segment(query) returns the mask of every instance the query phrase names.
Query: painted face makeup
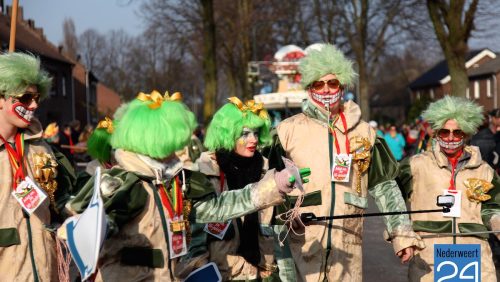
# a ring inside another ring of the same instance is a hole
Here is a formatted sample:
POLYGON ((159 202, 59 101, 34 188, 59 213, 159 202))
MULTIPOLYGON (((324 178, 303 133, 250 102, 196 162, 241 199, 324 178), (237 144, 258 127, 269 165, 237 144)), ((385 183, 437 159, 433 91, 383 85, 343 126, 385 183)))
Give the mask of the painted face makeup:
POLYGON ((464 145, 464 141, 463 139, 459 141, 454 141, 448 142, 443 140, 439 138, 436 139, 441 147, 441 148, 449 150, 456 150, 456 149, 461 147, 464 145))
POLYGON ((312 101, 322 108, 329 109, 336 108, 343 95, 343 88, 336 76, 332 74, 329 74, 322 77, 318 80, 313 82, 309 85, 309 94, 312 101))
POLYGON ((258 142, 259 134, 259 130, 257 129, 243 128, 241 136, 236 140, 236 145, 235 152, 239 155, 245 157, 252 157, 254 154, 256 150, 258 142))
POLYGON ((17 101, 16 102, 12 104, 11 111, 13 114, 26 123, 29 124, 34 115, 34 111, 36 110, 36 107, 28 107, 30 106, 17 101))
POLYGON ((438 130, 436 135, 436 139, 441 148, 441 151, 447 155, 448 157, 452 157, 456 155, 460 150, 462 150, 465 145, 465 139, 466 135, 459 127, 458 123, 453 119, 447 121, 440 130, 438 130))

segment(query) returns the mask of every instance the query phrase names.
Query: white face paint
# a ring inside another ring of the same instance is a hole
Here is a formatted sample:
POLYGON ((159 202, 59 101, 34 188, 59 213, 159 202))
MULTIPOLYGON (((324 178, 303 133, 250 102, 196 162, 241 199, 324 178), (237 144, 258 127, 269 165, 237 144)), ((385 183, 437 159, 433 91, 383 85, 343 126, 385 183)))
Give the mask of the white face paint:
POLYGON ((449 150, 455 150, 460 147, 464 145, 464 141, 463 139, 459 141, 454 141, 448 142, 443 140, 439 138, 436 138, 441 148, 449 150))

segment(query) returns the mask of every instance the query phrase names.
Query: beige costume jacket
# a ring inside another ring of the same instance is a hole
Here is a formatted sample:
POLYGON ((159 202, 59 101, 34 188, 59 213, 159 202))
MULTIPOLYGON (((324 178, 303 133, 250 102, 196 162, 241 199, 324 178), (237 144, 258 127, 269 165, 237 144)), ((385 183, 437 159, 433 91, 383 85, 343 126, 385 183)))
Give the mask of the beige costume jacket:
MULTIPOLYGON (((461 215, 456 220, 456 232, 460 233, 478 231, 485 231, 493 226, 499 227, 500 213, 500 199, 496 196, 500 189, 498 177, 490 166, 481 159, 479 149, 474 146, 466 146, 463 154, 459 160, 454 177, 456 189, 461 192, 461 215), (476 200, 471 196, 467 196, 467 190, 489 195, 491 199, 476 200), (486 187, 494 188, 490 190, 486 187)), ((452 170, 447 158, 440 150, 439 144, 436 143, 431 151, 427 151, 404 160, 401 165, 401 171, 399 177, 403 189, 403 193, 408 200, 412 210, 436 209, 436 198, 449 188, 452 175, 452 170)), ((440 237, 438 233, 451 233, 453 230, 451 217, 446 217, 441 213, 420 213, 411 215, 414 229, 418 234, 427 236, 434 235, 429 238, 424 238, 427 248, 417 251, 415 257, 410 263, 409 275, 410 281, 434 281, 434 244, 453 244, 453 236, 440 237)), ((482 261, 481 266, 481 281, 496 281, 496 273, 492 258, 492 253, 487 240, 488 234, 464 237, 460 236, 456 237, 456 244, 480 244, 482 261)))

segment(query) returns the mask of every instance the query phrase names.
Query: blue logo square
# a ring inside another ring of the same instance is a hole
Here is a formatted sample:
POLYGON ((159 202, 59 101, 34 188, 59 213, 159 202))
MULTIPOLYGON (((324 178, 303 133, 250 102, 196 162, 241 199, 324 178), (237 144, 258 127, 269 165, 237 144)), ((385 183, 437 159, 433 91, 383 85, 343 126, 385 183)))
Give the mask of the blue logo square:
POLYGON ((434 244, 434 282, 445 282, 466 281, 481 282, 481 249, 479 244, 434 244))

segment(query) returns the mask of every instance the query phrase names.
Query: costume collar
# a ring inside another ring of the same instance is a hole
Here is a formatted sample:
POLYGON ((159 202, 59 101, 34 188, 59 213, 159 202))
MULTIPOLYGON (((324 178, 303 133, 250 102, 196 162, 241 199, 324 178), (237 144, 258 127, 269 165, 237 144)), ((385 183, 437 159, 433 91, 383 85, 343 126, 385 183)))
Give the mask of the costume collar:
MULTIPOLYGON (((479 167, 482 163, 482 159, 478 148, 474 146, 465 146, 464 151, 460 157, 458 163, 466 162, 464 168, 474 168, 479 167)), ((442 168, 446 168, 450 166, 448 159, 444 153, 442 152, 438 142, 435 142, 433 149, 433 153, 436 160, 438 166, 442 168)))
MULTIPOLYGON (((343 104, 343 112, 346 118, 347 128, 349 130, 356 126, 361 119, 361 112, 360 108, 357 104, 352 101, 348 101, 343 104)), ((325 110, 318 107, 308 99, 303 101, 302 107, 303 113, 309 117, 317 120, 325 124, 327 123, 328 117, 329 112, 325 110)), ((344 132, 344 128, 340 119, 338 119, 334 126, 338 128, 342 132, 344 132)))
POLYGON ((126 170, 130 171, 135 172, 141 175, 153 178, 159 181, 169 181, 175 176, 182 170, 182 162, 175 156, 166 162, 160 162, 147 156, 131 152, 121 149, 117 149, 115 152, 115 157, 117 162, 120 166, 126 170))

